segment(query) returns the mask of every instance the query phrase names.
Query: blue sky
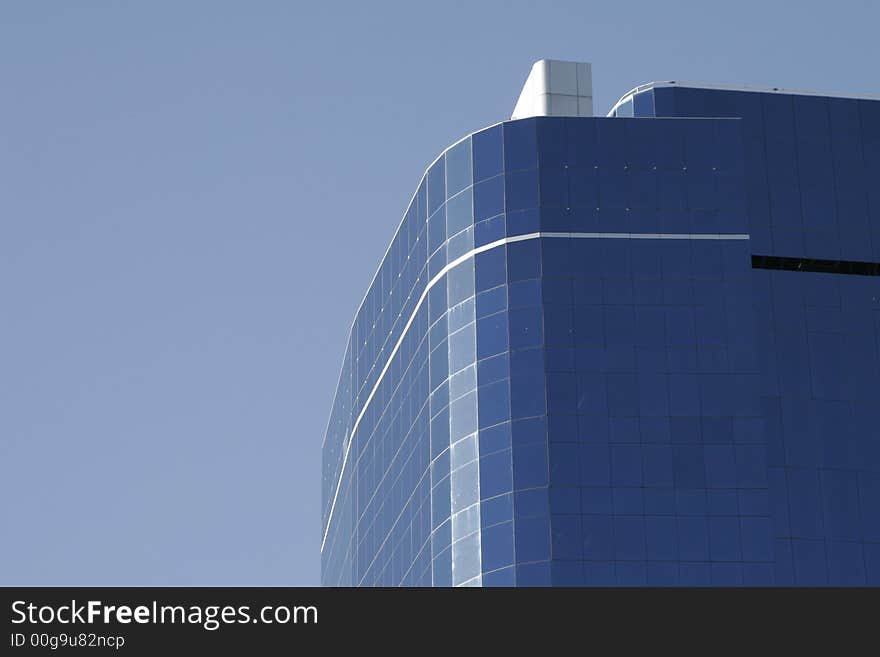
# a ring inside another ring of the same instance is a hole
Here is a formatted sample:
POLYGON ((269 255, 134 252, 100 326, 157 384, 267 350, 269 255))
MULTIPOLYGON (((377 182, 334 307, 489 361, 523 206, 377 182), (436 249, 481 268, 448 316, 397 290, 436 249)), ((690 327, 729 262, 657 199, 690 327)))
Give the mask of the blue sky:
POLYGON ((872 0, 827 2, 532 2, 53 2, 14 0, 0 5, 0 527, 0 585, 313 585, 319 582, 320 446, 351 319, 426 164, 444 147, 467 133, 508 117, 532 62, 542 57, 593 62, 595 112, 602 115, 622 93, 653 79, 677 79, 878 94, 880 4, 872 0))

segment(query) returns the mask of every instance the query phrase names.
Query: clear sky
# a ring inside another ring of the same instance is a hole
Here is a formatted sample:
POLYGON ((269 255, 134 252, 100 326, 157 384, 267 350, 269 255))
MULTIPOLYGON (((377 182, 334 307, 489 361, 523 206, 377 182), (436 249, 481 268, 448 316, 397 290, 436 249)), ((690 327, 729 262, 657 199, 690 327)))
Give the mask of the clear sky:
POLYGON ((657 78, 878 94, 880 4, 874 0, 691 2, 622 1, 462 2, 175 2, 7 0, 0 5, 0 585, 313 585, 319 583, 320 447, 351 319, 424 168, 449 142, 508 116, 534 59, 569 59, 593 62, 595 112, 602 115, 628 88, 657 78))

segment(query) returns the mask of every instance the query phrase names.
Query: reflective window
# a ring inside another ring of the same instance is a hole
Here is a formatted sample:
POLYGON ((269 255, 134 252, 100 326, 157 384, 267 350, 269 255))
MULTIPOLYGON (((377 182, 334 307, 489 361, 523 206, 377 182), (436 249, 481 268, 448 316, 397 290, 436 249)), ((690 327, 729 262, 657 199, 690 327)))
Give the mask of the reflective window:
POLYGON ((448 199, 472 184, 471 138, 467 137, 446 152, 446 193, 448 199))
POLYGON ((633 99, 631 98, 626 101, 617 107, 615 114, 616 117, 633 117, 634 115, 633 99))
POLYGON ((472 135, 473 161, 473 179, 475 183, 501 174, 503 169, 503 146, 502 125, 498 125, 472 135))

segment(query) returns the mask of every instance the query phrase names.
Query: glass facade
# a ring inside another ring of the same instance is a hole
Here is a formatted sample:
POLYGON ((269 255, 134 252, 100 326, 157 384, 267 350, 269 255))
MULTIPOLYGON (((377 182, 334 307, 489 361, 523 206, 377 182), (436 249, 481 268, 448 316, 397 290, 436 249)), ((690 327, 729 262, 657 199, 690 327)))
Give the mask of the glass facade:
POLYGON ((427 170, 355 318, 323 446, 322 579, 326 586, 421 586, 880 584, 880 276, 838 273, 833 262, 880 262, 880 102, 682 88, 653 88, 631 98, 620 118, 536 118, 505 122, 472 134, 445 151, 427 170), (831 262, 829 271, 797 270, 805 260, 831 262), (781 258, 796 265, 784 270, 765 267, 781 258))

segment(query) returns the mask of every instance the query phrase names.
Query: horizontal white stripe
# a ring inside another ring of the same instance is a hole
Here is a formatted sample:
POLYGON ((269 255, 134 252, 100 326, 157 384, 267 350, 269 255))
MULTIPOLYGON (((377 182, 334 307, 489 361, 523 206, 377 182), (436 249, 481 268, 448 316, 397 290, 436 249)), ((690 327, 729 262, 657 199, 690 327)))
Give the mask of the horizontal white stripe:
POLYGON ((711 233, 701 234, 650 233, 601 233, 579 232, 572 233, 564 232, 543 232, 530 234, 529 237, 535 236, 545 238, 568 238, 577 239, 581 238, 592 239, 656 239, 699 240, 749 240, 749 234, 715 234, 711 233))
POLYGON ((417 314, 431 289, 452 269, 476 255, 508 244, 540 238, 595 239, 665 239, 688 240, 749 240, 749 234, 714 234, 626 233, 552 232, 535 232, 527 234, 503 238, 476 248, 460 256, 443 267, 428 283, 419 298, 393 349, 389 353, 386 362, 354 423, 344 446, 344 453, 335 491, 322 540, 321 551, 323 552, 341 486, 343 476, 347 463, 353 438, 368 408, 417 314))

